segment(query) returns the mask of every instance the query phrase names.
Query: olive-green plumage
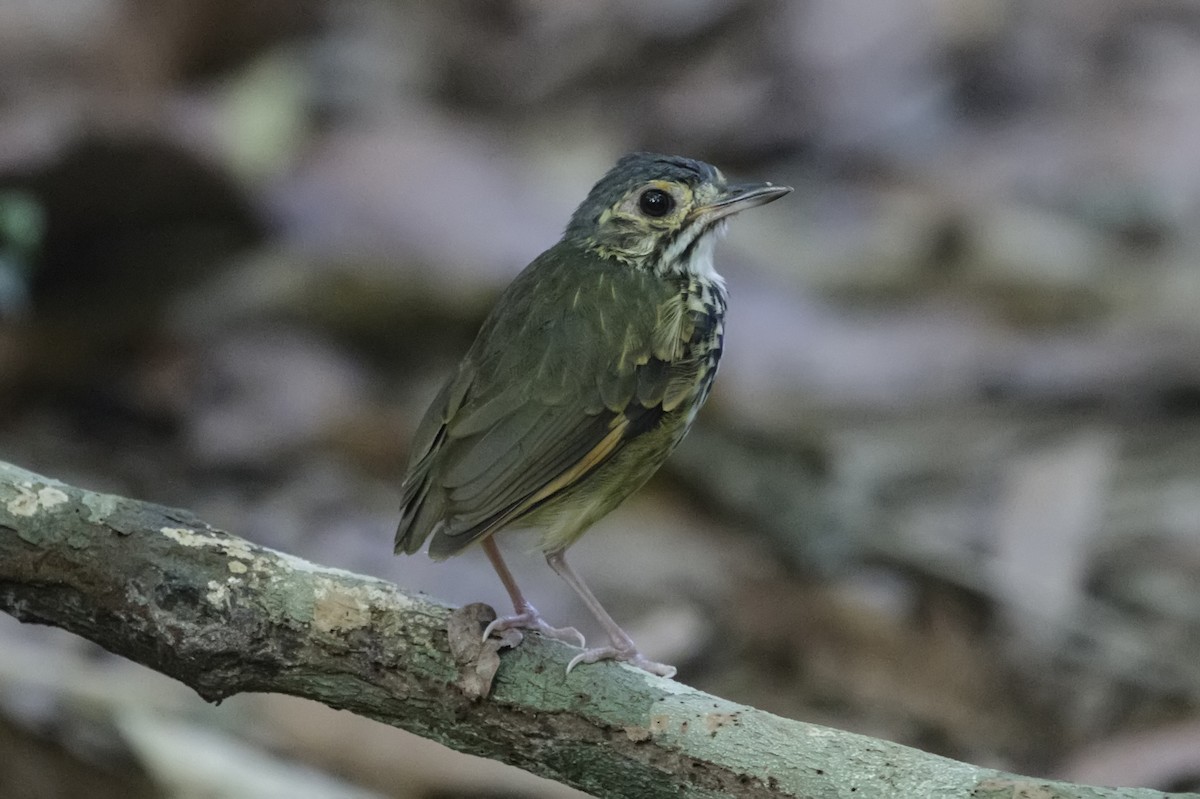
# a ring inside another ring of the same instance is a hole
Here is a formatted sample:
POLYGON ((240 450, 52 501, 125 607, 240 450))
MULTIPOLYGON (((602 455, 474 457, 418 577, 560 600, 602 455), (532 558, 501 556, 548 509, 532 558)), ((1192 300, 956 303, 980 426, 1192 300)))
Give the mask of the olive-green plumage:
POLYGON ((429 554, 444 558, 503 525, 546 526, 545 552, 566 547, 590 524, 643 484, 684 434, 692 410, 703 399, 720 355, 722 292, 712 287, 705 291, 685 277, 666 279, 560 244, 537 259, 505 292, 460 366, 428 412, 414 440, 414 451, 423 455, 412 467, 403 502, 415 512, 398 545, 411 553, 435 530, 429 554), (596 465, 550 497, 539 497, 540 491, 603 444, 617 430, 617 440, 598 455, 596 465))
MULTIPOLYGON (((395 550, 413 554, 428 540, 430 556, 444 559, 508 526, 540 529, 543 552, 559 555, 597 520, 646 482, 682 438, 708 393, 722 349, 725 290, 711 263, 712 246, 730 213, 775 199, 790 190, 772 186, 730 187, 714 167, 686 159, 640 153, 625 157, 599 182, 573 216, 562 240, 533 261, 502 294, 463 360, 429 408, 413 439, 395 550)), ((497 565, 507 586, 512 578, 497 565)), ((525 601, 514 592, 514 605, 525 601)))

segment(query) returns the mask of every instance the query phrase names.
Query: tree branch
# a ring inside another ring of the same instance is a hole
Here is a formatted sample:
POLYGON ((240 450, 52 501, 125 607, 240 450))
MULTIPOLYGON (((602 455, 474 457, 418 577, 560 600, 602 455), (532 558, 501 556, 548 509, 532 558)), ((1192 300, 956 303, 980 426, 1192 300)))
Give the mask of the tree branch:
POLYGON ((603 797, 916 797, 1145 799, 1167 795, 1145 789, 1102 789, 1035 780, 966 765, 896 744, 773 716, 622 665, 604 663, 564 673, 572 648, 534 635, 497 659, 495 645, 451 654, 451 644, 477 640, 480 618, 471 608, 461 612, 386 582, 315 565, 219 531, 184 511, 75 488, 0 462, 0 607, 22 621, 59 626, 185 683, 211 702, 245 691, 271 691, 306 697, 414 732, 458 750, 497 759, 603 797), (497 666, 490 696, 484 696, 497 666))

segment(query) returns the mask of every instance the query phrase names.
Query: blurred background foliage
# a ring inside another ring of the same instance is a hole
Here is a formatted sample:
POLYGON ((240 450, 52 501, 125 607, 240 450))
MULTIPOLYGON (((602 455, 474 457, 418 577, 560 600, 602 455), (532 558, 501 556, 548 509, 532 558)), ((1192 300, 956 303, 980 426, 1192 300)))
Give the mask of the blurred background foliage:
MULTIPOLYGON (((446 600, 505 602, 497 580, 477 553, 443 564, 389 554, 407 442, 416 420, 504 283, 553 240, 591 184, 623 152, 644 148, 708 159, 733 176, 794 184, 795 195, 736 221, 718 260, 732 292, 727 352, 710 406, 662 476, 578 544, 574 562, 653 657, 679 664, 682 681, 777 713, 877 735, 985 765, 1094 782, 1183 789, 1200 787, 1200 5, 1185 0, 897 0, 619 0, 448 0, 10 0, 0 5, 0 457, 70 482, 182 507, 265 544, 423 589, 446 600)), ((0 796, 318 796, 463 797, 573 795, 505 767, 457 755, 374 723, 280 696, 238 697, 217 708, 78 639, 0 618, 0 796)), ((569 591, 518 541, 509 560, 550 620, 590 627, 569 591)))

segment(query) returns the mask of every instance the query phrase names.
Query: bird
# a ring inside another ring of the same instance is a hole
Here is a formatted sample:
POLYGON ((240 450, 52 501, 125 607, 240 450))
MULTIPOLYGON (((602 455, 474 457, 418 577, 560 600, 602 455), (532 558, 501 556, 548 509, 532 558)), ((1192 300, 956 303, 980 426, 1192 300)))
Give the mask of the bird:
POLYGON ((683 438, 710 392, 723 348, 727 289, 713 265, 713 249, 733 214, 777 200, 793 189, 768 183, 731 184, 715 166, 685 157, 635 151, 621 158, 594 186, 570 218, 561 240, 533 260, 500 295, 464 357, 443 385, 414 432, 401 491, 401 514, 395 538, 395 553, 415 554, 428 542, 428 556, 441 561, 479 543, 512 601, 515 613, 494 619, 483 632, 484 639, 503 630, 531 630, 584 648, 568 662, 567 673, 580 664, 614 659, 667 678, 676 668, 648 659, 606 610, 565 558, 566 551, 586 530, 644 484, 683 438), (553 628, 521 592, 494 538, 500 530, 533 529, 546 562, 579 596, 608 636, 608 645, 589 648, 575 627, 553 628))

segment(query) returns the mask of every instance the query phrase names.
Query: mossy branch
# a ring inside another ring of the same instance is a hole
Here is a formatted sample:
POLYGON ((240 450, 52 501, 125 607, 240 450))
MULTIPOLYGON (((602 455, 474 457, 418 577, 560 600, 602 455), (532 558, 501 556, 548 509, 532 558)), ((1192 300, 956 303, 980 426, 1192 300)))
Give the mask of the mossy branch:
POLYGON ((920 797, 1150 798, 1166 795, 1145 789, 1103 789, 1029 779, 971 766, 884 741, 781 718, 610 662, 564 672, 572 648, 534 636, 501 655, 493 645, 472 648, 483 617, 476 608, 458 610, 379 580, 314 565, 213 528, 185 511, 83 490, 0 462, 0 607, 22 621, 58 626, 185 683, 209 701, 252 690, 299 695, 406 729, 455 749, 503 761, 602 797, 920 797))

